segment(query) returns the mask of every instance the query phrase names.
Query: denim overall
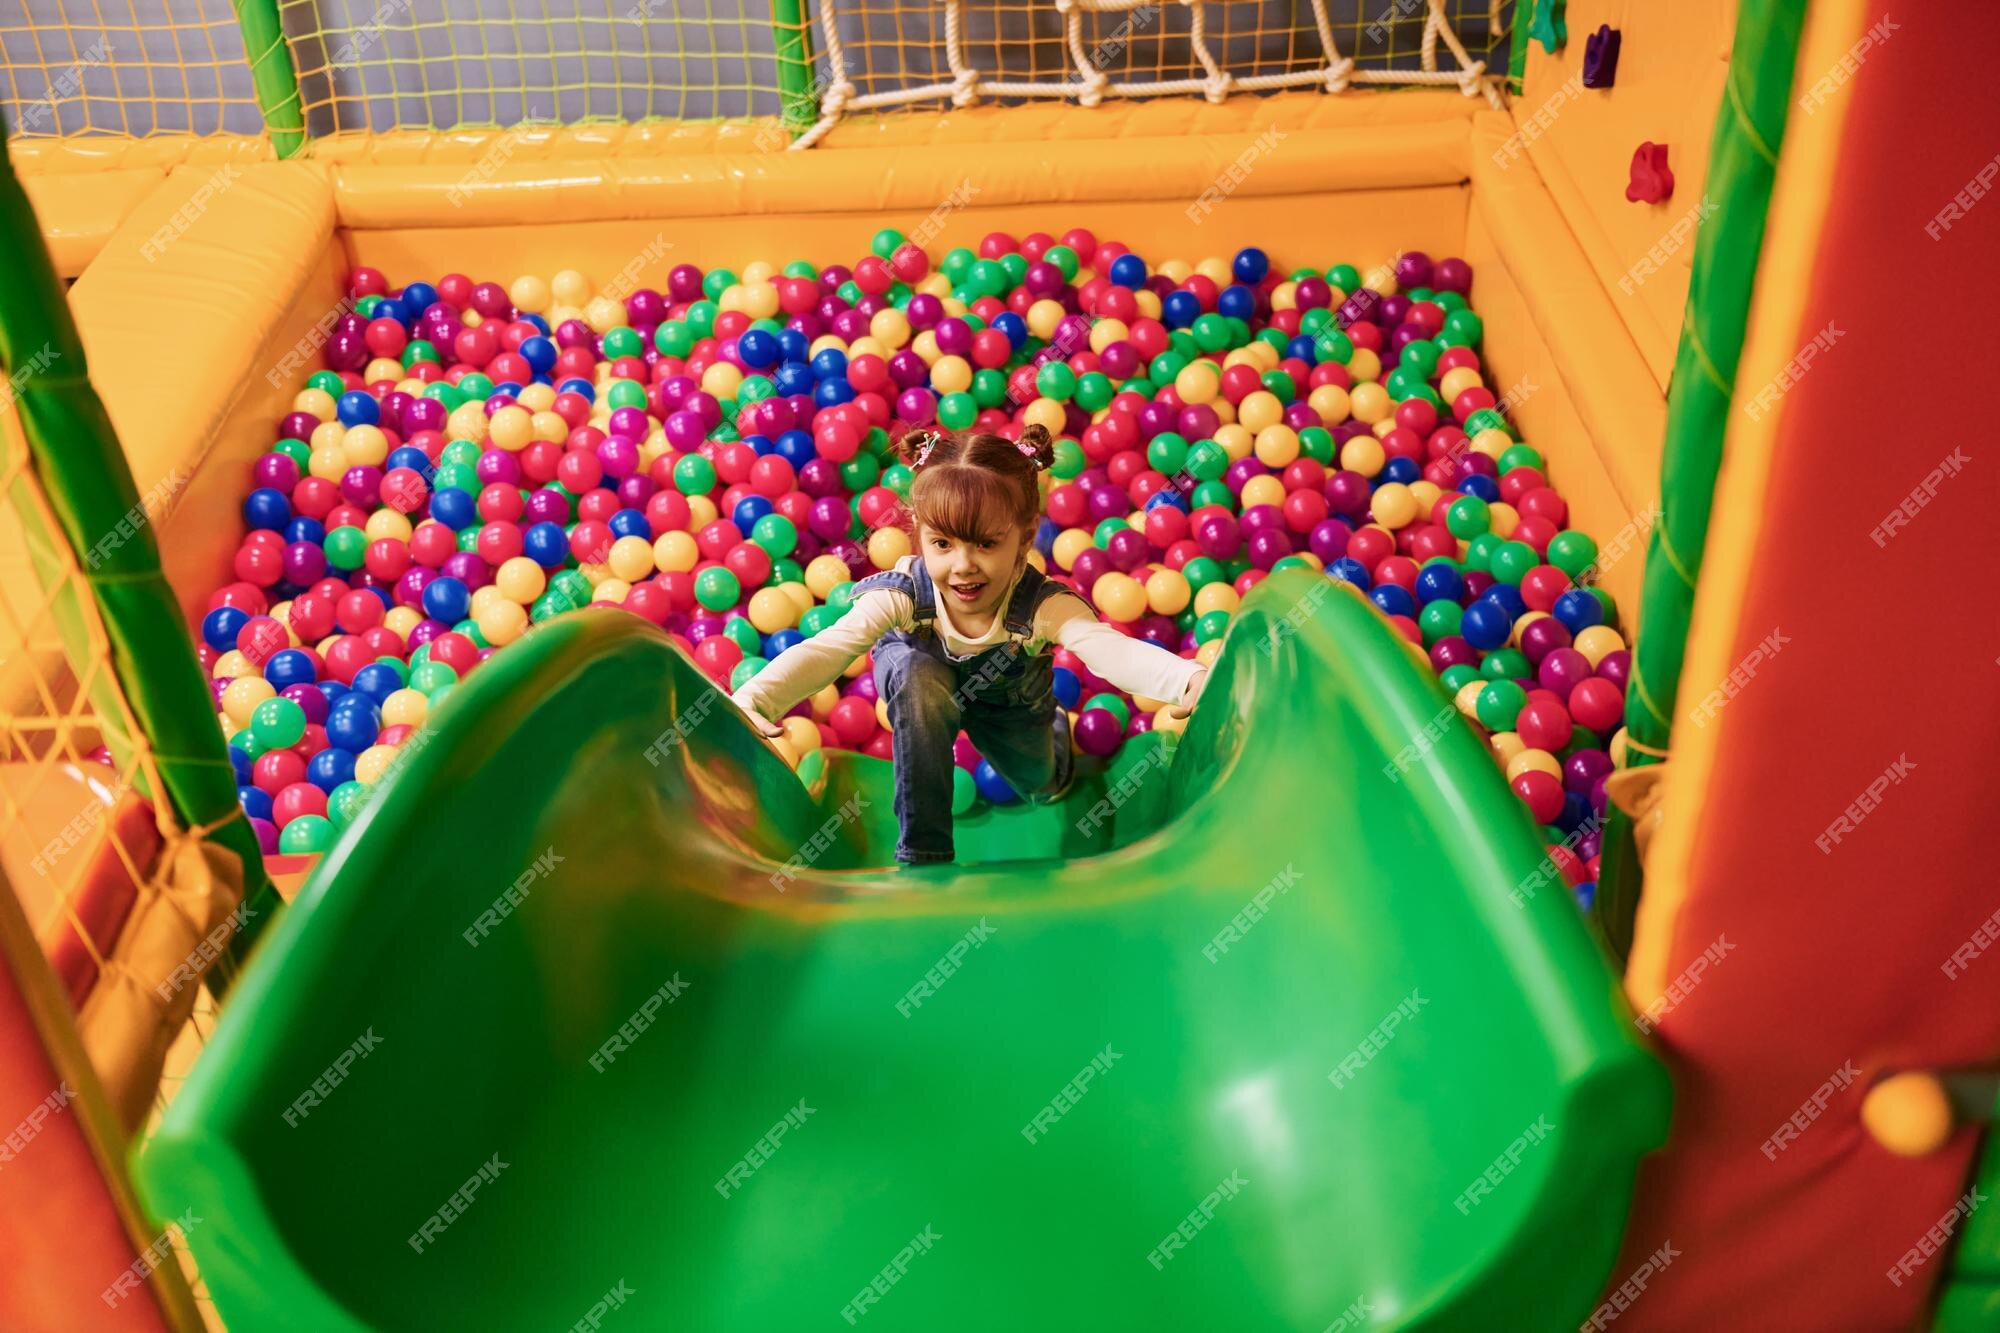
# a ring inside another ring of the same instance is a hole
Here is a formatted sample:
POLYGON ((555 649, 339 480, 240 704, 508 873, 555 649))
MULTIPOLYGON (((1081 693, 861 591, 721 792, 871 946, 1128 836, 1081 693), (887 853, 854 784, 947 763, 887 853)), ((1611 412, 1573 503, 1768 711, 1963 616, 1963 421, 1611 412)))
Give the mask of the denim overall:
POLYGON ((1073 762, 1068 720, 1053 696, 1053 666, 1048 653, 1029 653, 1024 647, 1041 601, 1066 589, 1030 566, 1024 569, 1003 612, 1008 639, 967 659, 949 658, 936 625, 938 611, 935 587, 920 559, 908 570, 890 570, 865 577, 854 586, 855 595, 881 588, 905 593, 914 601, 914 629, 887 632, 873 648, 873 679, 886 706, 893 734, 894 808, 901 830, 895 859, 914 864, 949 862, 954 856, 952 829, 953 747, 959 729, 1016 791, 1029 799, 1059 792, 1068 784, 1073 762))

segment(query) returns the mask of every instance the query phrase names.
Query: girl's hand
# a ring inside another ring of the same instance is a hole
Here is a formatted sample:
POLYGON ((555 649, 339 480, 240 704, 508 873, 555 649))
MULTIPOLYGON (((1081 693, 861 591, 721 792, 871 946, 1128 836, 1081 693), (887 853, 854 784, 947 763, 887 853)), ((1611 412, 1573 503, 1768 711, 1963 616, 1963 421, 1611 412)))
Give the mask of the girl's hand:
POLYGON ((1169 716, 1176 718, 1184 718, 1190 715, 1205 685, 1208 671, 1204 668, 1193 676, 1186 687, 1180 700, 1169 709, 1169 716))
POLYGON ((747 708, 743 710, 746 717, 757 731, 765 737, 775 739, 784 736, 784 727, 771 721, 756 711, 747 708))

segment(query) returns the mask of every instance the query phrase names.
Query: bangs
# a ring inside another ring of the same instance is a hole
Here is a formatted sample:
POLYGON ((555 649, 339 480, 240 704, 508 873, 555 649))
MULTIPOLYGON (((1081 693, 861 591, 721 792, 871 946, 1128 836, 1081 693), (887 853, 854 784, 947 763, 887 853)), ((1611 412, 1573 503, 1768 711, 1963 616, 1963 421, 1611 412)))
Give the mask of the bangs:
POLYGON ((1027 528, 1038 504, 1025 499, 1008 479, 984 468, 965 466, 946 466, 924 470, 916 479, 910 491, 910 509, 915 520, 954 540, 970 542, 997 542, 1005 537, 1009 528, 1027 528))

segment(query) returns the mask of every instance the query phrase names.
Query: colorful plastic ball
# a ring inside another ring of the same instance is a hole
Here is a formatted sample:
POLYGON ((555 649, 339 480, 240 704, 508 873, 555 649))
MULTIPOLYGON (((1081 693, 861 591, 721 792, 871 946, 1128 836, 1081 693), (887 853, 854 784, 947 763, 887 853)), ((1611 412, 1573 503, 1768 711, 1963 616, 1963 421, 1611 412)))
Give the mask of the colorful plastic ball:
POLYGON ((1480 723, 1495 732, 1515 730, 1517 720, 1527 702, 1525 692, 1511 680, 1491 680, 1482 686, 1475 704, 1475 715, 1480 723))
POLYGON ((996 804, 1007 804, 1019 800, 1019 795, 1001 774, 987 761, 982 759, 971 775, 978 794, 989 802, 996 804))
POLYGON ((1572 588, 1561 593, 1547 609, 1573 634, 1579 634, 1593 626, 1602 624, 1604 617, 1603 607, 1588 589, 1572 588))
POLYGON ((316 854, 322 853, 330 848, 336 835, 335 826, 323 815, 304 814, 284 825, 278 833, 276 850, 285 855, 316 854))
POLYGON ((953 784, 951 807, 954 816, 964 815, 972 809, 980 794, 979 787, 972 771, 960 767, 954 767, 952 780, 953 784))
POLYGON ((1564 805, 1562 784, 1554 777, 1545 772, 1530 769, 1512 778, 1509 785, 1526 806, 1537 823, 1550 824, 1562 813, 1564 805))
POLYGON ((1125 725, 1115 713, 1103 708, 1088 708, 1077 714, 1073 735, 1078 749, 1093 756, 1108 756, 1116 750, 1123 738, 1125 725))
POLYGON ((306 714, 298 703, 286 698, 268 698, 257 705, 251 716, 250 729, 260 745, 267 749, 279 749, 296 745, 304 737, 307 724, 306 714))
POLYGON ((1567 708, 1576 723, 1598 733, 1608 733, 1622 723, 1624 711, 1624 692, 1609 681, 1596 676, 1577 682, 1567 695, 1567 708))

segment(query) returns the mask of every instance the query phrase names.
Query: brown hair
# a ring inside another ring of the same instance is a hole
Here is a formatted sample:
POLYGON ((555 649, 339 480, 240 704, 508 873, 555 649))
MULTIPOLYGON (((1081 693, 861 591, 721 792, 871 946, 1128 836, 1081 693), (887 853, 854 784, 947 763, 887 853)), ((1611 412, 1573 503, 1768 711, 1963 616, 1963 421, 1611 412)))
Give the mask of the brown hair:
POLYGON ((944 430, 916 429, 903 437, 899 449, 917 474, 907 499, 914 521, 958 541, 994 540, 1003 534, 993 530, 996 514, 1031 534, 1042 506, 1037 476, 1054 462, 1054 443, 1046 428, 1032 423, 1023 429, 1018 443, 998 434, 983 433, 961 436, 944 430))

